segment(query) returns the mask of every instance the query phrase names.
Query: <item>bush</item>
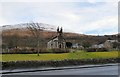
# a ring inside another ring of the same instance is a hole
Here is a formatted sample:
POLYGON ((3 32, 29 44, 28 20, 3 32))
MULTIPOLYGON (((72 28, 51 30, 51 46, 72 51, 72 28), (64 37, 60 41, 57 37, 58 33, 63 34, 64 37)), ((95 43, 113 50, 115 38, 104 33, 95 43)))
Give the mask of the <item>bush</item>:
MULTIPOLYGON (((31 48, 33 49, 24 49, 26 48, 22 49, 14 48, 16 49, 11 49, 8 51, 3 51, 2 54, 37 54, 38 53, 37 49, 31 48)), ((42 48, 43 49, 39 49, 39 53, 68 53, 69 51, 69 49, 56 49, 58 48, 54 49, 56 48, 52 49, 42 48)))
POLYGON ((108 51, 108 49, 106 48, 89 48, 85 50, 88 52, 101 52, 108 51))
POLYGON ((54 53, 67 53, 71 51, 69 49, 65 49, 55 48, 50 50, 54 53))
POLYGON ((34 54, 38 52, 34 49, 24 49, 26 48, 22 49, 17 48, 13 49, 9 49, 9 51, 2 51, 2 54, 34 54))
POLYGON ((96 48, 87 48, 86 51, 89 52, 96 52, 96 48))
POLYGON ((106 48, 100 48, 96 50, 99 52, 100 51, 108 51, 108 49, 106 48))

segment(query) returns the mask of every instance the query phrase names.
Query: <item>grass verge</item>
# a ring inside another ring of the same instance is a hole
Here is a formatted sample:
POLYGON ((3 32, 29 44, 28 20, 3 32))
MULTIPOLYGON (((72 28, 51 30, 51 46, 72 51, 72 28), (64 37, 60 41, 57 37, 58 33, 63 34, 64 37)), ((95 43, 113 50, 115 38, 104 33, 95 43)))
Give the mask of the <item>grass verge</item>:
POLYGON ((79 51, 74 53, 69 53, 53 54, 40 54, 40 56, 37 56, 37 54, 6 54, 0 55, 1 57, 2 55, 2 68, 5 69, 9 69, 24 68, 39 67, 49 67, 53 66, 51 67, 61 66, 76 65, 92 64, 98 64, 113 63, 118 63, 118 59, 120 59, 118 56, 119 55, 118 51, 104 52, 89 52, 79 51))
POLYGON ((117 58, 118 56, 118 51, 104 52, 89 52, 77 51, 79 52, 72 53, 68 53, 54 54, 49 54, 51 53, 47 54, 40 54, 40 56, 37 56, 37 54, 2 54, 4 55, 1 54, 0 56, 2 56, 2 62, 13 61, 43 61, 58 60, 62 60, 69 59, 67 60, 72 59, 102 59, 113 58, 117 58))

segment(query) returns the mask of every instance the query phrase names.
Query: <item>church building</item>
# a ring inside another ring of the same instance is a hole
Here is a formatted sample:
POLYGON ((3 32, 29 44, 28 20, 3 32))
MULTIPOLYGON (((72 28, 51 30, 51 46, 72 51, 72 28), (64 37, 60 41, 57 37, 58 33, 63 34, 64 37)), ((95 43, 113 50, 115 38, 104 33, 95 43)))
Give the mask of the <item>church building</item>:
POLYGON ((55 48, 62 48, 62 49, 66 48, 66 42, 63 36, 63 30, 61 26, 60 30, 58 26, 57 31, 57 36, 53 37, 49 42, 48 40, 47 47, 48 48, 50 49, 55 48))

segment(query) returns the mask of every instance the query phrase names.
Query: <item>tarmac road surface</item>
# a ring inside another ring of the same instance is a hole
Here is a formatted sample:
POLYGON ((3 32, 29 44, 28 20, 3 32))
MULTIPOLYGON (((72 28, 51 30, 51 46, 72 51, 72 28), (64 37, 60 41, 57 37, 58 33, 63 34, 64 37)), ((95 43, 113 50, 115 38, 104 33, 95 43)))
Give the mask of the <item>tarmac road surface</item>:
POLYGON ((118 75, 118 64, 114 64, 116 65, 110 66, 99 67, 89 68, 85 68, 71 69, 67 69, 57 70, 43 71, 28 72, 15 73, 3 74, 6 75, 118 75))

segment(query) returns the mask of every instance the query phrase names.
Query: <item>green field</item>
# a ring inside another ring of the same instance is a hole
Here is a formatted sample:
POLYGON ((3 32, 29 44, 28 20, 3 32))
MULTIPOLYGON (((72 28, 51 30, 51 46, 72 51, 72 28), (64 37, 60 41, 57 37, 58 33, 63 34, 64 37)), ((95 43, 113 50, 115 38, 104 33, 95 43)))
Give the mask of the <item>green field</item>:
POLYGON ((52 54, 40 54, 40 56, 37 56, 37 54, 4 54, 2 55, 1 53, 0 57, 2 57, 2 61, 5 61, 3 62, 8 61, 27 61, 36 60, 40 61, 51 60, 57 60, 72 59, 88 59, 95 58, 93 59, 106 58, 117 58, 118 56, 118 51, 103 52, 88 52, 81 51, 77 52, 73 53, 74 52, 69 53, 55 54, 50 53, 52 54))

